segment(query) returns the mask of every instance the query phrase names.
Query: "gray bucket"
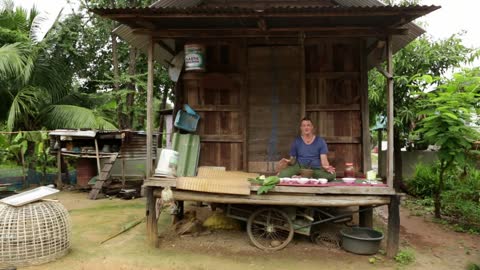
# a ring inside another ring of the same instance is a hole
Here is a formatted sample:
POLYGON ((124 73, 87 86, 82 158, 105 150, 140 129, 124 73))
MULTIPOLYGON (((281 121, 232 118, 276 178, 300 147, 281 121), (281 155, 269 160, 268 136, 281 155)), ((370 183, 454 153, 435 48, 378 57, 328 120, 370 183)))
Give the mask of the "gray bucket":
POLYGON ((383 233, 366 227, 353 227, 351 228, 344 229, 340 231, 342 238, 342 248, 348 251, 356 254, 365 255, 369 255, 377 253, 380 247, 381 241, 384 237, 383 233))

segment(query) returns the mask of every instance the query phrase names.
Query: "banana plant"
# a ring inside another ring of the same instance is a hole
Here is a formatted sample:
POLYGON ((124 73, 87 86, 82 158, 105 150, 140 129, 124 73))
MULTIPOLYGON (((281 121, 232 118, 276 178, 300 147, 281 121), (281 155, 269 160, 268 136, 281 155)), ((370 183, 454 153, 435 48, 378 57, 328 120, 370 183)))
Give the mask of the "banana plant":
POLYGON ((37 141, 35 145, 35 162, 38 167, 40 167, 42 174, 42 179, 40 184, 44 184, 46 180, 47 168, 52 165, 54 165, 55 158, 51 155, 49 154, 50 150, 50 148, 48 145, 48 136, 47 132, 41 130, 40 135, 40 140, 37 141))
POLYGON ((25 162, 25 154, 28 148, 28 142, 23 133, 19 132, 14 138, 11 142, 9 148, 8 146, 8 151, 16 158, 17 162, 17 163, 21 163, 22 167, 23 183, 24 187, 26 185, 26 181, 25 162))

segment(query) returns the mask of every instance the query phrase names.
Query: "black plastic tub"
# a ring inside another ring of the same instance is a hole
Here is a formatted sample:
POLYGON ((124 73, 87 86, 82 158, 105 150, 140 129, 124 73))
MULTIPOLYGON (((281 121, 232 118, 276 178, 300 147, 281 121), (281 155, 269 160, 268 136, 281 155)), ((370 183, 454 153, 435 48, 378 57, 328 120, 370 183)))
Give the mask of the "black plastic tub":
POLYGON ((377 253, 380 247, 380 243, 384 237, 383 233, 366 227, 352 227, 340 231, 342 236, 342 248, 348 251, 356 254, 365 255, 369 255, 377 253))

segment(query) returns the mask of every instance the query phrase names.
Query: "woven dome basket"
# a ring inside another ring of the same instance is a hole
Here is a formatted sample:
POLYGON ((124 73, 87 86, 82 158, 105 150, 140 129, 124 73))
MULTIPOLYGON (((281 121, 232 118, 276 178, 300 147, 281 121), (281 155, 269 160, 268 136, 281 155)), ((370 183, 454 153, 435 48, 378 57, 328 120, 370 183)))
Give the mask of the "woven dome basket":
POLYGON ((61 203, 49 201, 41 201, 18 207, 14 207, 0 203, 0 266, 24 266, 40 264, 55 260, 63 256, 68 253, 70 246, 71 225, 68 212, 61 203))

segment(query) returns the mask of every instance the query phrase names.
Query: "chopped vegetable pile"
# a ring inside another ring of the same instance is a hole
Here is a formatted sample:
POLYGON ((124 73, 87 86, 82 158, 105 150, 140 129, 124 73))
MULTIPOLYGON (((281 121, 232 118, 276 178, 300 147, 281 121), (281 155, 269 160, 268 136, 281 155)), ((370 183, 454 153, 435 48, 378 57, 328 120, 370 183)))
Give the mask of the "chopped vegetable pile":
POLYGON ((261 185, 261 187, 257 190, 257 194, 260 195, 269 191, 273 189, 276 185, 280 183, 280 180, 278 176, 272 176, 266 177, 264 175, 254 178, 247 179, 252 183, 261 185))

